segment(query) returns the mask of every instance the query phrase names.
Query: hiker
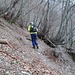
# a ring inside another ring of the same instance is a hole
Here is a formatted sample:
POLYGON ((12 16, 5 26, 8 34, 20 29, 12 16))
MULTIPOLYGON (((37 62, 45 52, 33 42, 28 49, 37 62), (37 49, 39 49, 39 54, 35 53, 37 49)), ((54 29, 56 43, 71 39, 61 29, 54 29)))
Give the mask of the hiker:
POLYGON ((30 32, 32 43, 33 48, 35 49, 36 46, 38 50, 39 46, 38 48, 37 36, 37 32, 38 30, 32 21, 31 23, 30 21, 30 25, 28 27, 28 32, 30 32))

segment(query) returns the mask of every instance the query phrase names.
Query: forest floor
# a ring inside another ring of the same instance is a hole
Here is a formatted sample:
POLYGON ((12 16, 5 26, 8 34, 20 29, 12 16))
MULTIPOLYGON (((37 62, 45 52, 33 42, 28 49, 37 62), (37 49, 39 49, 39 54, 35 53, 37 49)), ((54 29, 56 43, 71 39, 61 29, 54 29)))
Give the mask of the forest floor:
POLYGON ((73 61, 71 59, 71 61, 73 65, 67 63, 67 64, 61 61, 59 61, 59 59, 53 56, 51 52, 52 50, 56 50, 55 49, 50 47, 45 44, 42 40, 38 39, 39 47, 39 49, 33 49, 31 43, 30 35, 27 31, 26 29, 22 29, 17 25, 12 24, 12 25, 10 24, 2 18, 0 18, 0 38, 2 39, 6 39, 8 40, 10 45, 4 44, 0 44, 0 75, 75 75, 75 65, 73 61))

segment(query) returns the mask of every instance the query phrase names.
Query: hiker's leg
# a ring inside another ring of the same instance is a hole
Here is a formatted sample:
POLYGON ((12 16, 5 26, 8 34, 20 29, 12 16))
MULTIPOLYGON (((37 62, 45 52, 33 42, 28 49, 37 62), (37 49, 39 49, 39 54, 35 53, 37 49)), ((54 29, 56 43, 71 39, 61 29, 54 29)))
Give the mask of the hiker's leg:
POLYGON ((34 34, 34 38, 35 44, 37 47, 38 49, 38 43, 37 38, 37 34, 34 34))
POLYGON ((35 48, 35 45, 34 34, 31 34, 31 37, 33 48, 35 48))
POLYGON ((37 33, 36 36, 36 44, 38 50, 39 48, 37 38, 38 38, 37 33))

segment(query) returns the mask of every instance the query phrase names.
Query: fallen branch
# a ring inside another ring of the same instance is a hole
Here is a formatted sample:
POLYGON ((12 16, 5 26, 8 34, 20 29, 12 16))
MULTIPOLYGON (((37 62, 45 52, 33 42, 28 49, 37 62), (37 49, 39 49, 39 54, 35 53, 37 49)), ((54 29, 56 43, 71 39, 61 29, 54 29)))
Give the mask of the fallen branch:
POLYGON ((6 39, 0 39, 0 44, 7 44, 9 47, 13 49, 14 48, 15 49, 10 42, 6 39))
POLYGON ((0 39, 0 44, 8 44, 8 40, 6 39, 0 39))
POLYGON ((54 47, 56 47, 56 46, 50 39, 46 37, 47 36, 42 33, 38 32, 39 37, 41 35, 40 39, 41 37, 41 39, 44 38, 54 47))
POLYGON ((46 40, 51 43, 55 48, 57 46, 49 40, 51 39, 48 39, 45 35, 46 40))

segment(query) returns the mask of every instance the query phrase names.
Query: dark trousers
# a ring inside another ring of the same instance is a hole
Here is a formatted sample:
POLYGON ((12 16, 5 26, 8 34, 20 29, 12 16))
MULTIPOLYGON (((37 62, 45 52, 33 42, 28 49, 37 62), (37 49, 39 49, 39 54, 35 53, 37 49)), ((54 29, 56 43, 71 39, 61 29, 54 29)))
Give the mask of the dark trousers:
POLYGON ((37 34, 31 34, 31 38, 33 47, 38 46, 37 38, 37 34))

